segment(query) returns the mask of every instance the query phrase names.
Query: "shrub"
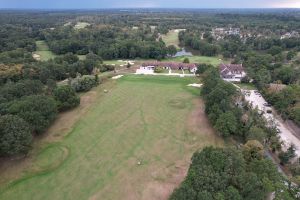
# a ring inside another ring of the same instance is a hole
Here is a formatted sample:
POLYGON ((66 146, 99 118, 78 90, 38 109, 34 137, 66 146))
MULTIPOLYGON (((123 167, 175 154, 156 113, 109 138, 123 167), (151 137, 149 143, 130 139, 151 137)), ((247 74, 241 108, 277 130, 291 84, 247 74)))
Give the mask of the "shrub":
POLYGON ((162 73, 163 72, 163 68, 161 67, 156 67, 154 71, 156 73, 162 73))
POLYGON ((0 154, 1 156, 6 155, 13 155, 21 153, 25 153, 29 150, 32 139, 32 135, 31 134, 29 125, 22 119, 17 116, 11 115, 3 115, 5 116, 0 116, 0 154))
POLYGON ((80 103, 80 99, 76 94, 75 90, 71 87, 67 85, 65 86, 57 87, 53 92, 54 97, 57 102, 58 110, 63 111, 73 108, 79 105, 80 103))
POLYGON ((97 85, 97 82, 95 76, 81 76, 83 77, 78 76, 78 77, 72 80, 71 83, 71 87, 77 92, 84 92, 88 91, 92 88, 97 85))
POLYGON ((190 63, 190 62, 189 58, 185 57, 187 58, 184 58, 183 63, 190 63))

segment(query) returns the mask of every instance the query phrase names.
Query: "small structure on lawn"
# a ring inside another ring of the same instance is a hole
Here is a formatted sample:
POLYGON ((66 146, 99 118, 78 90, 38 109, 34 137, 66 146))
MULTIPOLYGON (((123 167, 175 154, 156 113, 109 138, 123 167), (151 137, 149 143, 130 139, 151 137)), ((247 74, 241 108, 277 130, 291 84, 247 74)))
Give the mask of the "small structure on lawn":
POLYGON ((246 73, 244 69, 242 64, 225 64, 221 63, 219 69, 221 78, 226 81, 235 82, 241 82, 241 79, 245 77, 246 75, 246 73))
POLYGON ((163 69, 170 70, 187 70, 192 73, 196 73, 197 69, 197 65, 192 63, 186 63, 168 62, 160 62, 154 61, 156 62, 147 62, 142 64, 139 69, 136 70, 136 74, 153 74, 155 69, 158 67, 162 67, 163 69))

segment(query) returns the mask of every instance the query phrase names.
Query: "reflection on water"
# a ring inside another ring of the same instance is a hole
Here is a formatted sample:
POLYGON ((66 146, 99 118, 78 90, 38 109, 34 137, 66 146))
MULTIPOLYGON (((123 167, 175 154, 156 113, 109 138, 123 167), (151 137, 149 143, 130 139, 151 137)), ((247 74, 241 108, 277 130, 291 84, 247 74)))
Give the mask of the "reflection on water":
POLYGON ((193 53, 191 52, 186 51, 185 48, 182 48, 180 52, 179 50, 173 57, 188 56, 193 56, 193 53))

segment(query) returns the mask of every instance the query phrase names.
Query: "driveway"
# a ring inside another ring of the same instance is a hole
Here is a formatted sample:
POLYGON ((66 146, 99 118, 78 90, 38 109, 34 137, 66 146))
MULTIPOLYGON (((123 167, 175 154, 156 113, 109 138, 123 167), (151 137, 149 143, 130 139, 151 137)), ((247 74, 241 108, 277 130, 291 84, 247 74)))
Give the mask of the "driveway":
POLYGON ((296 147, 296 152, 297 156, 300 156, 300 141, 293 133, 284 123, 281 117, 275 114, 275 110, 271 107, 267 107, 263 104, 267 103, 263 97, 258 93, 255 93, 255 90, 242 90, 244 89, 240 90, 244 93, 248 93, 248 95, 245 95, 245 99, 253 105, 253 108, 257 107, 259 111, 263 111, 263 115, 267 120, 271 120, 275 122, 280 132, 279 134, 284 144, 283 145, 283 149, 285 150, 293 143, 296 147), (267 109, 272 111, 272 113, 267 113, 267 109))

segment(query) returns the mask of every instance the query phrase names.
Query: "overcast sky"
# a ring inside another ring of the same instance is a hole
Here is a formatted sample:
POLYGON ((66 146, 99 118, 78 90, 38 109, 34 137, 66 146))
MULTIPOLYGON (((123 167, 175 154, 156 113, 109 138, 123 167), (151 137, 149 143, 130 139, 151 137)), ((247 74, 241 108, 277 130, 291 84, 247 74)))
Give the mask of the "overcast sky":
POLYGON ((62 9, 67 8, 71 9, 100 8, 300 8, 300 0, 0 0, 0 8, 42 8, 47 9, 58 8, 62 9))

